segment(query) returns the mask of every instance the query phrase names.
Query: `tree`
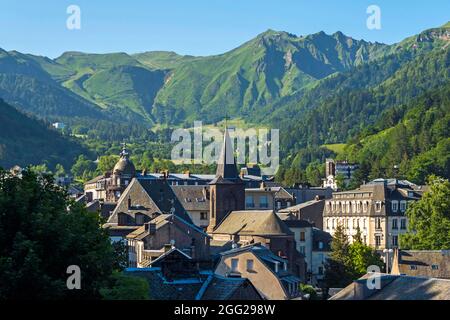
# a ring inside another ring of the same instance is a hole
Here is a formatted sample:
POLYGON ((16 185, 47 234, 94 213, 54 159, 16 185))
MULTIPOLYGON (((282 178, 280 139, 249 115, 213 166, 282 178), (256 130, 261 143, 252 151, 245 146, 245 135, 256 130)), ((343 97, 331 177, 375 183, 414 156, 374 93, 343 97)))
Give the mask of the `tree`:
POLYGON ((324 166, 323 164, 318 162, 319 161, 316 161, 309 164, 306 169, 306 176, 308 183, 309 183, 314 186, 320 186, 322 182, 322 177, 325 177, 324 166))
POLYGON ((113 171, 112 170, 119 159, 119 157, 115 155, 108 155, 106 156, 101 156, 99 159, 98 165, 97 166, 97 170, 102 174, 109 171, 113 171))
POLYGON ((362 276, 367 273, 367 268, 370 266, 375 265, 381 268, 385 265, 384 264, 379 254, 375 250, 368 246, 363 243, 360 230, 358 227, 356 235, 353 237, 353 241, 349 247, 349 253, 351 261, 351 265, 353 272, 353 277, 358 278, 362 276))
POLYGON ((134 276, 129 276, 122 274, 116 271, 111 278, 110 286, 100 289, 100 293, 103 299, 108 300, 149 300, 149 285, 147 281, 143 278, 138 277, 134 276))
POLYGON ((450 184, 449 180, 440 178, 435 176, 428 177, 429 191, 425 192, 420 200, 410 205, 406 212, 409 221, 408 230, 406 234, 400 236, 400 244, 403 249, 424 250, 442 250, 450 248, 450 184))
POLYGON ((58 177, 64 177, 66 174, 64 167, 60 164, 56 164, 55 169, 55 176, 58 177))
POLYGON ((75 178, 85 181, 93 177, 96 166, 94 162, 88 159, 83 155, 80 155, 75 163, 72 167, 71 171, 75 178))
POLYGON ((349 241, 342 224, 338 224, 335 231, 331 245, 331 252, 325 266, 325 275, 324 280, 326 289, 336 287, 342 288, 351 283, 353 279, 353 271, 351 267, 351 263, 349 251, 349 241))
POLYGON ((4 170, 0 172, 0 299, 54 299, 77 298, 100 298, 99 289, 106 284, 112 274, 115 258, 108 234, 101 226, 101 220, 98 214, 88 212, 85 207, 72 201, 63 189, 55 185, 50 175, 38 175, 29 170, 25 170, 21 178, 13 176, 4 170), (72 265, 80 266, 81 274, 81 290, 68 290, 66 283, 68 279, 67 268, 72 265))

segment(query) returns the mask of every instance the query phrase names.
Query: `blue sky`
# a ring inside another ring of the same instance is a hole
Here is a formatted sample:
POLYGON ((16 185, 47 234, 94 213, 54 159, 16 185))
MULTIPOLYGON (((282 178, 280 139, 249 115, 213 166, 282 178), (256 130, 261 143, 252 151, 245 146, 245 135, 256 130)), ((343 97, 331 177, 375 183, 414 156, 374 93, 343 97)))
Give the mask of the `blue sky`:
POLYGON ((271 0, 130 0, 124 1, 114 0, 42 0, 36 1, 0 0, 0 48, 55 57, 66 51, 78 51, 102 53, 109 52, 126 52, 131 53, 156 50, 170 50, 181 54, 206 55, 222 53, 235 47, 268 29, 287 31, 299 35, 303 35, 321 31, 332 33, 338 30, 354 38, 387 43, 393 43, 428 28, 441 25, 450 20, 450 0, 419 1, 394 0, 340 0, 271 0), (382 30, 369 30, 366 26, 366 8, 373 3, 381 8, 382 30), (66 25, 67 15, 66 8, 72 4, 77 4, 81 9, 81 30, 67 30, 66 25))

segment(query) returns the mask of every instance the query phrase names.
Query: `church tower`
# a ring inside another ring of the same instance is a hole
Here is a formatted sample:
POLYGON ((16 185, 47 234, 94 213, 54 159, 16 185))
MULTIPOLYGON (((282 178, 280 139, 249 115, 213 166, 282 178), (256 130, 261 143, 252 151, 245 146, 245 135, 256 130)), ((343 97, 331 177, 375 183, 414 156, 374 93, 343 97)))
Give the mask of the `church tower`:
POLYGON ((210 220, 207 231, 212 232, 222 221, 226 215, 232 211, 245 210, 245 184, 241 179, 238 172, 232 146, 231 140, 227 128, 225 128, 223 144, 217 165, 216 177, 209 183, 210 187, 210 220))

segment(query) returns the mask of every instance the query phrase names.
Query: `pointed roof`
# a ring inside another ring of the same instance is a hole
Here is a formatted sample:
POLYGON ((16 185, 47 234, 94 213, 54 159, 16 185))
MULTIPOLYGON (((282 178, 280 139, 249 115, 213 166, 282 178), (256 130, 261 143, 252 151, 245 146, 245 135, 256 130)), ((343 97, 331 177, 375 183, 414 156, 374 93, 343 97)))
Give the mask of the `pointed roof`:
POLYGON ((212 180, 210 184, 222 183, 226 182, 223 180, 228 180, 232 182, 238 181, 239 183, 241 180, 237 168, 236 164, 236 160, 233 153, 233 146, 228 132, 228 128, 225 128, 224 137, 223 143, 220 155, 217 163, 217 167, 215 179, 212 180))

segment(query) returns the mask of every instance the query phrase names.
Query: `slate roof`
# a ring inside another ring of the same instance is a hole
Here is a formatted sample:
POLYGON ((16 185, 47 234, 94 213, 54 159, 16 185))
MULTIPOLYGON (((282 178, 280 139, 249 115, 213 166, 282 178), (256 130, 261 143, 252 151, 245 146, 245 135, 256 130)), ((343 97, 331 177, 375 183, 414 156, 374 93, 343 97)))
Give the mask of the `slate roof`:
POLYGON ((375 289, 371 290, 367 288, 367 280, 370 275, 367 274, 351 284, 329 299, 332 300, 450 300, 450 280, 442 279, 409 276, 403 275, 394 275, 380 274, 380 289, 375 289))
POLYGON ((227 215, 217 228, 213 232, 213 234, 228 234, 251 235, 282 236, 287 235, 292 235, 292 233, 283 221, 278 217, 276 213, 271 210, 252 210, 248 211, 233 211, 227 215))
POLYGON ((211 275, 205 283, 204 293, 202 294, 201 289, 195 300, 228 300, 243 286, 249 285, 253 286, 249 280, 245 278, 230 278, 222 277, 218 275, 211 275))
POLYGON ((156 213, 170 213, 174 208, 174 214, 192 224, 192 221, 190 217, 174 192, 171 186, 164 179, 156 180, 134 178, 122 194, 118 201, 117 205, 110 217, 108 221, 109 224, 113 224, 118 222, 118 213, 122 212, 133 216, 137 213, 142 213, 150 217, 156 213), (133 206, 129 209, 128 204, 129 197, 132 200, 133 206), (139 202, 139 207, 134 205, 139 202))
POLYGON ((163 276, 160 268, 129 268, 125 270, 125 274, 132 276, 138 276, 146 279, 149 285, 149 295, 154 300, 194 300, 197 294, 206 278, 207 277, 200 274, 193 277, 175 281, 168 281, 163 276))
POLYGON ((162 276, 161 268, 156 267, 152 268, 129 268, 125 270, 125 275, 140 277, 146 279, 149 285, 149 294, 152 300, 226 300, 233 296, 243 285, 252 285, 248 279, 242 278, 227 278, 212 274, 206 273, 198 273, 190 278, 181 279, 169 281, 162 276))
POLYGON ((320 200, 312 200, 301 203, 293 206, 278 210, 279 213, 284 213, 297 212, 300 210, 310 206, 318 204, 325 201, 322 199, 320 200))
POLYGON ((399 250, 394 253, 392 273, 396 272, 400 274, 406 274, 412 276, 422 276, 446 279, 450 279, 450 250, 399 250))
POLYGON ((209 204, 209 200, 205 196, 204 188, 208 188, 206 186, 187 185, 189 186, 171 186, 171 188, 186 211, 210 211, 209 204))

